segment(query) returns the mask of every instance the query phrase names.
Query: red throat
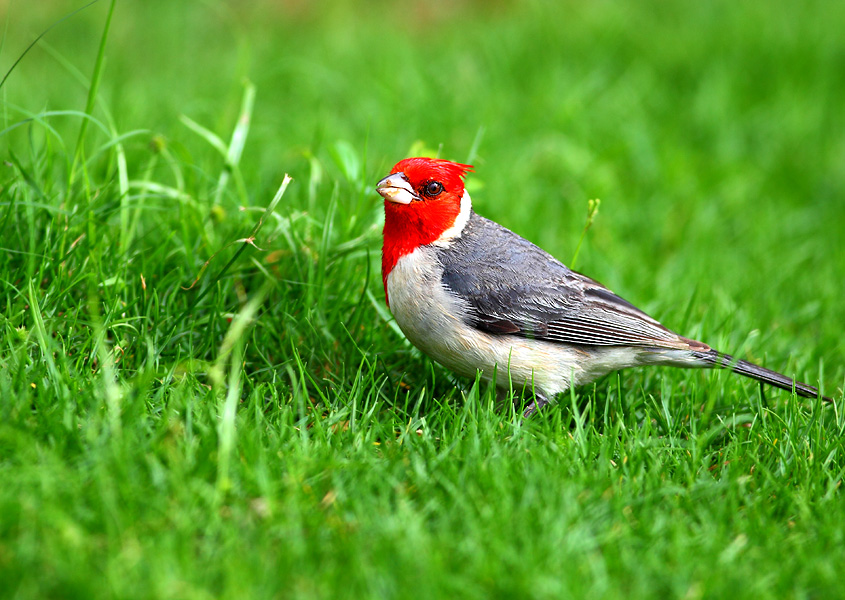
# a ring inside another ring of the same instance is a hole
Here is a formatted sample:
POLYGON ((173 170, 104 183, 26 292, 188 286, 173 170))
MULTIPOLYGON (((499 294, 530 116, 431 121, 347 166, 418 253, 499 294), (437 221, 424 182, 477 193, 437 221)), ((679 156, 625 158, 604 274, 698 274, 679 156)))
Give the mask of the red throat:
POLYGON ((387 277, 400 258, 412 252, 417 248, 435 241, 452 226, 460 213, 464 187, 463 179, 472 166, 437 159, 423 158, 408 158, 396 164, 390 174, 403 172, 413 187, 421 192, 425 185, 438 180, 443 186, 443 192, 435 198, 426 198, 423 193, 418 194, 423 200, 400 204, 385 200, 385 220, 383 235, 382 273, 386 299, 389 305, 387 294, 387 277))

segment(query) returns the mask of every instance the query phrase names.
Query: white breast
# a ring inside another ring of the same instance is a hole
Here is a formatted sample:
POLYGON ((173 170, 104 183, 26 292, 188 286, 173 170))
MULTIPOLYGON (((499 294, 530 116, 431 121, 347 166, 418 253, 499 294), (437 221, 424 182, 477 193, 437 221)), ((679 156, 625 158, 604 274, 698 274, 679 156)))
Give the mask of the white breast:
POLYGON ((465 324, 464 317, 469 311, 469 304, 447 291, 441 282, 442 270, 432 247, 422 247, 401 258, 388 276, 387 285, 390 309, 403 332, 413 344, 433 359, 460 375, 474 377, 479 369, 483 379, 490 380, 496 372, 497 386, 507 388, 509 375, 515 389, 532 384, 540 391, 552 396, 574 385, 586 383, 610 371, 636 364, 636 359, 628 348, 624 353, 619 348, 590 349, 512 336, 495 336, 477 330, 465 324))

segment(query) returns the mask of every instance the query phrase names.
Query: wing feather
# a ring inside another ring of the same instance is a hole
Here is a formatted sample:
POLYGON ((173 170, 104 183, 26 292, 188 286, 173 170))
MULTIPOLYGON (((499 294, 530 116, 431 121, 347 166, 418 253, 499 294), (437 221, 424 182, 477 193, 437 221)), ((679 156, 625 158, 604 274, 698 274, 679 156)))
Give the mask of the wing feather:
POLYGON ((680 349, 700 349, 708 346, 679 336, 639 309, 597 282, 569 269, 546 252, 506 229, 473 213, 467 227, 451 248, 442 250, 441 261, 444 268, 442 283, 467 303, 466 321, 477 329, 496 335, 514 335, 559 343, 589 346, 632 346, 680 349))

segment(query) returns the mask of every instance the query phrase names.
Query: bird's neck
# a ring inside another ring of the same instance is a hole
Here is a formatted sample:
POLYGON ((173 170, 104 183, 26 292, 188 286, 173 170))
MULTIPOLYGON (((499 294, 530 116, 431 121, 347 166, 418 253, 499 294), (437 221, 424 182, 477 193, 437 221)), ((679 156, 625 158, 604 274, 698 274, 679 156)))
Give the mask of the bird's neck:
POLYGON ((419 247, 431 244, 445 245, 455 238, 460 236, 472 213, 472 206, 469 194, 464 191, 459 203, 442 204, 431 202, 415 202, 410 205, 401 205, 385 200, 385 222, 383 232, 382 274, 386 297, 388 276, 399 260, 419 247))

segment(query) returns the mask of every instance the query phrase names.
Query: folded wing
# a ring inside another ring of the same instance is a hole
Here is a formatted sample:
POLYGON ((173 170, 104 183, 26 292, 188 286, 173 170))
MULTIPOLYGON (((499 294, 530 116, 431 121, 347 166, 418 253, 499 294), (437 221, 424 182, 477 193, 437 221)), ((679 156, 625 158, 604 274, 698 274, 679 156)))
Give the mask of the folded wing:
POLYGON ((456 242, 454 251, 444 250, 441 261, 444 267, 442 283, 467 302, 466 320, 473 327, 492 334, 521 336, 567 344, 590 346, 631 346, 708 351, 709 346, 679 336, 648 315, 595 281, 569 269, 540 248, 493 222, 474 214, 463 234, 456 242))

